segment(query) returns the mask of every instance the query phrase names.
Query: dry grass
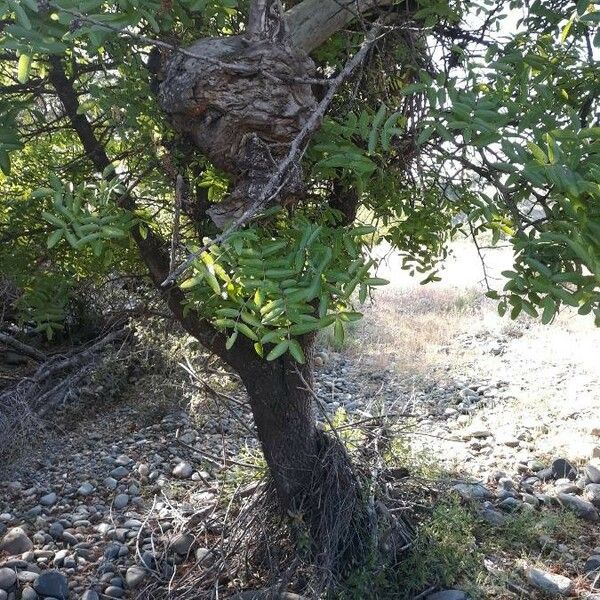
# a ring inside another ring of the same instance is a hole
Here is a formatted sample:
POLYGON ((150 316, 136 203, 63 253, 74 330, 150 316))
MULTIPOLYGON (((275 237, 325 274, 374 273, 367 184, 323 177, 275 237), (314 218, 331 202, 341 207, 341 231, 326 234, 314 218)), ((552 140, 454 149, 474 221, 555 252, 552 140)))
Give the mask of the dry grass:
POLYGON ((371 365, 381 368, 392 368, 407 374, 424 374, 444 360, 446 344, 465 329, 481 313, 483 301, 480 293, 474 287, 464 290, 447 287, 429 287, 425 286, 412 289, 392 288, 381 293, 371 309, 367 311, 363 320, 358 323, 348 347, 349 353, 363 355, 371 365))

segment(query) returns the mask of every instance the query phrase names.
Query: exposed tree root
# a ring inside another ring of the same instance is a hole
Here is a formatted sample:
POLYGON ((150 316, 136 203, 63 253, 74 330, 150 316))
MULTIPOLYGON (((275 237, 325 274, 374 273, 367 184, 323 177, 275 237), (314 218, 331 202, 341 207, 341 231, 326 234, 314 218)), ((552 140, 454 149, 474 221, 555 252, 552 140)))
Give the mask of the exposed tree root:
POLYGON ((364 461, 356 467, 356 458, 351 462, 344 445, 333 436, 321 434, 319 454, 304 501, 297 511, 282 516, 273 484, 269 480, 254 484, 252 494, 240 487, 228 502, 194 517, 189 522, 181 524, 181 530, 189 532, 210 549, 210 555, 194 564, 188 564, 173 575, 168 566, 170 551, 165 545, 157 570, 156 584, 144 592, 146 598, 208 599, 219 598, 284 598, 286 594, 296 593, 305 598, 315 599, 325 597, 333 590, 340 591, 358 574, 369 572, 373 575, 394 567, 412 543, 414 532, 407 518, 393 516, 400 505, 405 508, 404 501, 392 499, 385 491, 385 476, 364 461), (254 590, 253 594, 238 595, 245 590, 254 590))

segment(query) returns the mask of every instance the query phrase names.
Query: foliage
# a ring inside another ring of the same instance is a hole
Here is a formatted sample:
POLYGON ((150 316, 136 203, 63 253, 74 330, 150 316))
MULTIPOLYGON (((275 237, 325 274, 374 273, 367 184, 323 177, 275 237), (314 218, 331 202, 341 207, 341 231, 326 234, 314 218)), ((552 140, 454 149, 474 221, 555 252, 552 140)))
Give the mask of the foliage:
POLYGON ((233 345, 239 333, 254 341, 257 353, 263 357, 265 344, 274 345, 265 358, 273 361, 288 350, 298 362, 305 362, 303 350, 295 338, 333 325, 335 338, 341 345, 344 337, 344 324, 361 318, 361 314, 353 311, 352 296, 358 287, 359 302, 364 302, 372 287, 386 284, 386 280, 370 276, 369 270, 376 261, 363 258, 363 236, 376 230, 372 226, 336 228, 334 219, 321 218, 323 225, 317 225, 303 217, 291 219, 283 217, 283 224, 276 218, 270 227, 238 231, 221 245, 214 245, 195 262, 192 277, 182 283, 181 287, 188 292, 188 308, 197 308, 205 316, 214 318, 214 326, 231 331, 227 342, 228 348, 233 345))
MULTIPOLYGON (((549 323, 563 304, 600 319, 600 133, 597 67, 599 4, 590 0, 504 3, 445 0, 419 0, 413 13, 401 9, 357 78, 340 93, 304 156, 309 194, 303 202, 279 214, 266 213, 224 243, 205 252, 180 284, 186 294, 186 310, 196 310, 227 334, 230 347, 240 333, 255 342, 257 353, 274 360, 287 351, 302 362, 301 335, 333 325, 339 341, 347 323, 361 316, 354 308, 354 291, 364 303, 372 286, 381 285, 368 249, 372 229, 353 228, 326 206, 333 186, 356 194, 361 214, 369 214, 380 235, 404 255, 404 267, 427 282, 438 279, 437 266, 453 236, 491 231, 494 243, 507 238, 515 248, 515 259, 502 289, 488 291, 500 310, 516 318, 522 310, 549 323)), ((152 78, 157 45, 185 45, 203 36, 223 36, 242 32, 248 6, 235 0, 63 1, 2 0, 0 42, 5 57, 0 68, 0 163, 3 200, 0 206, 1 237, 16 245, 17 253, 1 248, 2 276, 11 278, 21 290, 21 319, 51 335, 65 317, 63 309, 75 282, 85 278, 98 280, 110 273, 141 270, 132 249, 131 234, 150 231, 166 240, 172 234, 174 173, 184 174, 191 196, 207 192, 207 203, 221 202, 231 183, 173 133, 157 106, 152 78), (88 123, 112 164, 103 175, 92 163, 55 93, 56 58, 76 96, 78 118, 88 123), (123 207, 122 198, 134 191, 136 208, 123 207)), ((352 30, 337 34, 313 55, 322 75, 338 71, 363 38, 360 22, 352 30)), ((217 232, 209 221, 183 216, 180 230, 181 248, 192 250, 217 232)))

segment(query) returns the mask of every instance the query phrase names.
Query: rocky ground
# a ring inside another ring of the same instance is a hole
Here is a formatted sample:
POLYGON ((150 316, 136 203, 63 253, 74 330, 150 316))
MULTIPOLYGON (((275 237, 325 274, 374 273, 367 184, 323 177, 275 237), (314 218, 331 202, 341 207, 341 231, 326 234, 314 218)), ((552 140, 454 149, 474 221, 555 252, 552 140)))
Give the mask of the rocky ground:
MULTIPOLYGON (((471 598, 538 598, 567 596, 600 600, 600 370, 597 357, 600 339, 597 331, 566 316, 550 330, 523 319, 515 324, 494 317, 493 306, 479 301, 469 282, 422 292, 400 281, 374 306, 344 348, 333 349, 324 338, 317 359, 318 420, 344 422, 364 420, 383 412, 393 414, 403 432, 400 446, 408 463, 428 466, 418 474, 444 484, 443 489, 464 499, 489 527, 490 537, 503 532, 516 514, 535 520, 552 514, 559 526, 534 532, 539 545, 534 552, 495 553, 485 545, 482 573, 507 583, 500 594, 497 587, 457 585, 455 591, 434 587, 418 597, 440 600, 471 598), (561 522, 576 533, 562 539, 561 522)), ((239 474, 250 463, 257 467, 256 448, 242 394, 232 378, 209 369, 202 375, 210 386, 198 392, 191 408, 178 396, 157 405, 155 392, 132 381, 129 393, 117 402, 56 414, 17 464, 4 466, 0 479, 0 600, 145 598, 157 580, 174 580, 190 569, 210 564, 214 530, 194 538, 183 529, 196 515, 207 516, 235 486, 245 483, 239 474), (221 402, 214 388, 234 400, 235 414, 221 402)))

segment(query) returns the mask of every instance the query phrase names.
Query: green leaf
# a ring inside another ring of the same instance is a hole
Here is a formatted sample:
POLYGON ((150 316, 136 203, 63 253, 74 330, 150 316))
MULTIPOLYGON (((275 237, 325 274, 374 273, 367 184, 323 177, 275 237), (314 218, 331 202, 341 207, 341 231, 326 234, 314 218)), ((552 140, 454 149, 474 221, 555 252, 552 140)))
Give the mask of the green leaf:
POLYGON ((64 233, 64 229, 57 229, 50 234, 47 241, 47 248, 50 249, 54 247, 62 238, 64 233))
POLYGON ((234 331, 227 339, 226 344, 226 349, 229 350, 232 348, 236 340, 238 335, 238 331, 234 331))
POLYGON ((306 362, 305 356, 302 348, 297 340, 291 339, 289 342, 289 352, 298 363, 303 364, 306 362))
POLYGON ((289 340, 285 340, 280 342, 270 351, 266 357, 269 362, 275 360, 284 354, 288 350, 289 344, 289 340))
POLYGON ((21 54, 18 61, 17 78, 20 83, 24 84, 28 81, 30 72, 31 64, 31 54, 21 54))

